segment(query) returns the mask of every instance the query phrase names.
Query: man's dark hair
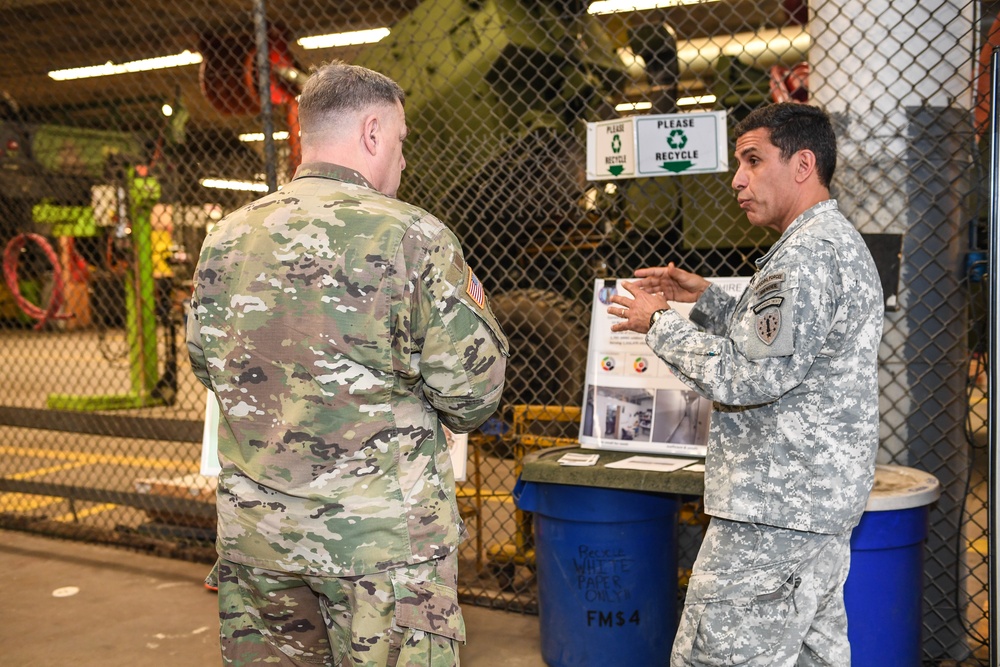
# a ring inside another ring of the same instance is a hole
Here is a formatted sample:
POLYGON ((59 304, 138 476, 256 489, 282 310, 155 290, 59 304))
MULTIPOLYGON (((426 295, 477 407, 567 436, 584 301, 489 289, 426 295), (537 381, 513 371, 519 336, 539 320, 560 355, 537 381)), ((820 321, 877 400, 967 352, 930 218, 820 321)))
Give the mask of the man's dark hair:
POLYGON ((778 148, 782 160, 787 161, 798 151, 807 149, 815 153, 817 164, 817 173, 821 184, 829 189, 836 168, 837 158, 836 138, 828 113, 816 107, 797 103, 779 103, 756 109, 737 125, 733 132, 735 140, 751 131, 762 128, 770 130, 770 142, 778 148))
POLYGON ((339 112, 361 111, 384 105, 394 105, 397 101, 402 104, 406 98, 402 88, 390 78, 373 70, 336 60, 321 66, 310 75, 304 86, 299 101, 299 118, 304 130, 320 126, 337 116, 339 112))

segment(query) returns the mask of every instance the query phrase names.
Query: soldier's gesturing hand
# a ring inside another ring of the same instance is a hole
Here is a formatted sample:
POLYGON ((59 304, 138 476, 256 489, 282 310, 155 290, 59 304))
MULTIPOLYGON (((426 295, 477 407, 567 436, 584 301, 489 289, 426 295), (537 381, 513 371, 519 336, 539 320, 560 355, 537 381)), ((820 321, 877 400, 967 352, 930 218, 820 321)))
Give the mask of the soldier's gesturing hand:
POLYGON ((637 270, 635 275, 638 279, 633 284, 651 294, 659 294, 672 301, 690 303, 695 302, 710 284, 707 280, 693 273, 678 268, 671 262, 665 267, 644 268, 637 270))
POLYGON ((623 320, 613 324, 611 328, 612 332, 631 331, 644 334, 649 330, 651 317, 655 311, 670 309, 666 298, 661 294, 650 293, 640 288, 638 282, 622 282, 620 286, 634 298, 617 294, 609 298, 612 305, 608 307, 608 313, 623 320))

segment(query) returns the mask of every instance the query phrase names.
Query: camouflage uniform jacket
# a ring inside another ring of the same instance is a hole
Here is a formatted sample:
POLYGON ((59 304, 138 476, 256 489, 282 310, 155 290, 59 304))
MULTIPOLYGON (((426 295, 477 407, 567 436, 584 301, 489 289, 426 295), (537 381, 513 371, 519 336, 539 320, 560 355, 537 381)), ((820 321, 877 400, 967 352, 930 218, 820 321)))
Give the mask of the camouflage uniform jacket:
POLYGON ((424 210, 378 193, 360 174, 333 164, 301 165, 291 183, 229 215, 208 234, 197 266, 187 340, 194 373, 220 400, 217 550, 227 560, 274 570, 324 576, 369 574, 448 555, 465 534, 456 506, 454 477, 441 424, 461 433, 474 429, 495 412, 503 389, 508 344, 452 231, 424 210))
POLYGON ((681 380, 714 402, 705 474, 705 509, 708 514, 727 519, 819 533, 841 533, 859 522, 872 486, 879 427, 877 361, 884 309, 880 280, 864 240, 839 211, 835 200, 826 200, 800 215, 757 265, 757 272, 738 301, 714 286, 705 291, 692 309, 690 323, 671 310, 647 333, 647 344, 666 362, 681 380))

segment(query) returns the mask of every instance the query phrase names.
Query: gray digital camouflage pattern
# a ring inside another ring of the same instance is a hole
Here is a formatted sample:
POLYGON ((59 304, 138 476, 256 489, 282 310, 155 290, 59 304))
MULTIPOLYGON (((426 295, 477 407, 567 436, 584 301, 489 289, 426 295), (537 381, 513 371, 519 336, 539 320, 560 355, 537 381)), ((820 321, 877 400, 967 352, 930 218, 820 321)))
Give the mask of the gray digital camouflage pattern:
POLYGON ((323 577, 366 575, 447 556, 455 550, 464 532, 456 507, 454 478, 441 424, 461 433, 474 429, 496 410, 503 388, 508 344, 452 231, 424 210, 379 193, 360 174, 331 164, 301 165, 291 183, 224 218, 208 235, 198 262, 187 341, 194 372, 220 401, 217 551, 227 561, 282 572, 323 577))
POLYGON ((735 665, 751 667, 849 667, 851 660, 842 590, 850 565, 850 534, 832 535, 797 531, 713 518, 706 532, 703 545, 689 583, 683 616, 671 655, 671 667, 735 665))
POLYGON ((339 667, 453 667, 458 664, 457 642, 465 642, 465 629, 455 593, 457 582, 457 552, 444 558, 375 574, 333 578, 293 576, 221 560, 219 571, 219 588, 223 663, 235 667, 251 665, 329 665, 339 667))
POLYGON ((884 306, 879 275, 863 239, 838 210, 835 200, 826 200, 799 215, 757 265, 757 272, 738 301, 712 285, 696 301, 689 323, 673 311, 663 314, 647 334, 647 343, 684 382, 714 401, 706 464, 704 505, 712 519, 695 563, 671 659, 672 667, 731 665, 760 666, 851 665, 842 592, 850 561, 849 539, 864 510, 873 482, 878 439, 878 354, 884 306))
POLYGON ((877 363, 884 308, 881 285, 874 262, 862 238, 839 211, 835 200, 826 200, 799 216, 757 265, 757 272, 738 301, 713 285, 704 292, 690 313, 693 324, 671 310, 647 333, 647 344, 684 382, 714 402, 705 472, 705 510, 710 516, 812 532, 838 534, 849 530, 859 522, 873 484, 879 425, 877 363))

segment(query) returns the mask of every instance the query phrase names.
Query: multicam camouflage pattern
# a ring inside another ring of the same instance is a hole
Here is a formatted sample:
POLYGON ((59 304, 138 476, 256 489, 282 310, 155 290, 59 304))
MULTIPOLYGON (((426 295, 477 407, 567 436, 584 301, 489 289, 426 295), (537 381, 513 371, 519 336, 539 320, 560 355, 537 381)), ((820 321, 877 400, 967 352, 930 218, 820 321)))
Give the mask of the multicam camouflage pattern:
POLYGON ((672 650, 670 667, 717 665, 768 667, 805 667, 811 665, 830 667, 849 667, 851 661, 847 630, 847 618, 841 591, 850 566, 850 532, 834 535, 804 532, 712 518, 689 583, 685 607, 672 650))
POLYGON ((458 664, 458 644, 465 641, 465 628, 457 598, 457 553, 453 553, 446 558, 369 575, 335 578, 320 578, 269 571, 226 561, 220 561, 219 580, 221 631, 220 637, 224 664, 239 667, 250 665, 327 665, 331 667, 453 667, 458 664))
POLYGON ((456 508, 453 474, 441 423, 459 433, 474 429, 496 410, 502 391, 508 344, 486 301, 470 288, 473 279, 454 234, 426 211, 378 193, 358 172, 320 163, 301 166, 290 184, 228 216, 207 236, 196 272, 187 342, 195 374, 220 400, 218 512, 218 551, 227 560, 277 571, 336 577, 366 574, 446 556, 455 549, 464 530, 456 508))
POLYGON ((711 516, 812 532, 838 534, 850 529, 859 522, 873 483, 879 419, 878 408, 877 359, 884 307, 879 275, 863 239, 838 210, 836 201, 827 199, 800 215, 757 265, 757 272, 738 301, 713 286, 703 293, 691 312, 692 324, 673 312, 666 313, 647 334, 647 344, 666 362, 681 380, 714 402, 705 473, 705 512, 711 516))

